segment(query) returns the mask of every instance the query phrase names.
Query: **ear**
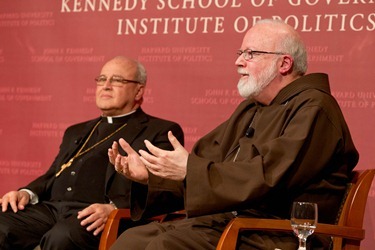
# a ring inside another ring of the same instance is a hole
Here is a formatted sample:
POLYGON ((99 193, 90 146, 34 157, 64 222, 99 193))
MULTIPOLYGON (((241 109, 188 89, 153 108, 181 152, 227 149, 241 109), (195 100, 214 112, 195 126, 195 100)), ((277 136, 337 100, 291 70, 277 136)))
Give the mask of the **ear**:
POLYGON ((283 55, 281 67, 280 65, 280 72, 283 76, 284 75, 292 71, 294 61, 292 57, 289 55, 283 55))
POLYGON ((136 101, 138 101, 142 99, 144 94, 145 88, 146 87, 142 84, 138 84, 138 87, 137 92, 135 98, 136 101))

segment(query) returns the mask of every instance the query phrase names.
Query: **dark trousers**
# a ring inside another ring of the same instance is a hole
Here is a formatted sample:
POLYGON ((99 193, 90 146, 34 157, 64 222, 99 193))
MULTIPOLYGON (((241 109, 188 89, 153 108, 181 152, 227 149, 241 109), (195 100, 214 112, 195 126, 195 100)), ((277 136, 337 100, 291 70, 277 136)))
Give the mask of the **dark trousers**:
POLYGON ((88 232, 85 227, 80 226, 81 220, 76 219, 78 212, 90 204, 75 202, 43 202, 38 204, 26 206, 24 210, 14 213, 9 206, 7 213, 0 212, 0 250, 32 249, 39 244, 43 250, 72 249, 97 249, 100 241, 100 236, 94 236, 92 232, 88 232))

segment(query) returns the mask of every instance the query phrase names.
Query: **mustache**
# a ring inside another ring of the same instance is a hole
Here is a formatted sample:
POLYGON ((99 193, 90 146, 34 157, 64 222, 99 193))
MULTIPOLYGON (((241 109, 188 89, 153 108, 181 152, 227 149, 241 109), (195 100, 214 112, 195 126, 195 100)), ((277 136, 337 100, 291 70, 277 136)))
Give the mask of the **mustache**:
POLYGON ((238 70, 237 68, 237 73, 243 75, 249 75, 249 71, 248 73, 245 69, 239 68, 238 70))

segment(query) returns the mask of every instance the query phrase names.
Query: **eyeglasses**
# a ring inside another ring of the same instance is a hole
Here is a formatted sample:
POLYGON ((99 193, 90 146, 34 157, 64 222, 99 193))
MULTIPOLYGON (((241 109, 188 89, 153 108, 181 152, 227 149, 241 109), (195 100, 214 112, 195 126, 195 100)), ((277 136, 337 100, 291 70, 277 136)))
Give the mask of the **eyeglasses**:
POLYGON ((105 76, 99 76, 95 78, 95 80, 98 86, 104 86, 107 81, 108 80, 111 85, 114 86, 123 86, 124 84, 131 83, 135 83, 139 84, 141 82, 133 80, 129 80, 119 76, 113 76, 110 78, 109 79, 105 76))
POLYGON ((281 52, 271 52, 263 51, 259 51, 248 49, 244 50, 238 50, 237 52, 238 56, 242 55, 245 60, 249 60, 253 59, 253 55, 256 54, 272 54, 281 55, 285 55, 285 53, 281 52))

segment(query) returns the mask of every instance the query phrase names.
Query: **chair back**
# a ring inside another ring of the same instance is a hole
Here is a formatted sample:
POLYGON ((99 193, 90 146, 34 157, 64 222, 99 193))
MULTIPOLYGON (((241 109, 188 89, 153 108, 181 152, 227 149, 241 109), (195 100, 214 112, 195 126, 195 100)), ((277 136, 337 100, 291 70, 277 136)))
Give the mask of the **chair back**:
MULTIPOLYGON (((368 169, 366 170, 356 170, 352 172, 351 182, 349 186, 345 201, 342 207, 340 215, 338 220, 337 225, 341 226, 345 226, 359 228, 363 228, 363 223, 365 212, 366 205, 369 191, 371 187, 375 173, 375 169, 368 169)), ((351 240, 343 240, 342 238, 334 237, 333 240, 333 250, 346 249, 345 247, 346 243, 351 240)), ((347 245, 352 245, 358 244, 354 242, 349 242, 351 243, 347 245)))
MULTIPOLYGON (((314 233, 328 236, 332 236, 332 242, 331 249, 336 250, 359 250, 361 241, 365 238, 365 231, 363 228, 363 223, 368 195, 372 184, 375 173, 375 169, 369 169, 365 170, 354 170, 351 178, 351 182, 348 186, 347 191, 342 203, 336 224, 330 224, 318 223, 314 233)), ((249 218, 240 218, 238 217, 231 220, 222 234, 216 249, 221 250, 236 249, 236 246, 240 232, 248 230, 273 231, 291 232, 290 220, 279 219, 249 218)))

